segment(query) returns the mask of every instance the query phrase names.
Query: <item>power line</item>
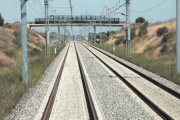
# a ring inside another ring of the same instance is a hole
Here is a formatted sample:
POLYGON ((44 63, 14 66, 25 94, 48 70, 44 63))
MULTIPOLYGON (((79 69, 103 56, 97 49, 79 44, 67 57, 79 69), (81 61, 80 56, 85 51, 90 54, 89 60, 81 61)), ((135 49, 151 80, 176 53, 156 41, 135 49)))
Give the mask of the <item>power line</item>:
MULTIPOLYGON (((72 11, 71 0, 69 0, 70 4, 71 14, 71 19, 72 21, 73 17, 72 15, 73 15, 72 11)), ((71 30, 73 36, 72 24, 71 22, 71 30)))
POLYGON ((42 10, 44 13, 44 11, 41 4, 39 0, 38 0, 42 10))
POLYGON ((140 12, 130 11, 136 13, 141 13, 149 11, 157 7, 166 1, 167 0, 165 0, 156 6, 150 9, 143 11, 140 12))
POLYGON ((45 13, 40 13, 33 9, 28 2, 27 2, 30 7, 37 13, 39 14, 43 14, 45 13))

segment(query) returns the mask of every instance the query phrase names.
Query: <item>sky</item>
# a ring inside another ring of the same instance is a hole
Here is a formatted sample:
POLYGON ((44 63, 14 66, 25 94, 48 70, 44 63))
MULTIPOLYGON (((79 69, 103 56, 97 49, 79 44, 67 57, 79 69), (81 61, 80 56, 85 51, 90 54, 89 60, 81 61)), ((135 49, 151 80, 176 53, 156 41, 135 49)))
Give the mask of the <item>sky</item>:
MULTIPOLYGON (((151 10, 147 11, 146 11, 146 10, 153 8, 165 0, 130 0, 131 3, 130 8, 131 12, 130 13, 130 22, 135 22, 136 18, 140 17, 144 17, 149 23, 153 23, 157 21, 165 21, 176 17, 176 0, 167 0, 163 3, 157 7, 151 10), (140 13, 136 13, 136 12, 142 12, 140 13), (147 12, 144 12, 141 11, 145 11, 147 12)), ((78 14, 82 13, 85 15, 99 15, 103 12, 104 6, 108 6, 109 7, 114 6, 120 1, 118 0, 71 0, 71 3, 73 7, 73 12, 74 14, 78 14)), ((16 21, 21 21, 21 16, 20 18, 21 13, 20 8, 20 0, 0 0, 0 12, 6 23, 7 22, 12 23, 16 21)), ((44 8, 44 0, 28 0, 28 3, 26 3, 27 11, 27 22, 33 22, 35 18, 44 18, 44 12, 43 14, 44 8)), ((69 0, 52 0, 50 1, 49 2, 49 6, 53 7, 54 6, 70 6, 69 0)), ((109 30, 118 30, 122 28, 114 27, 97 27, 96 29, 97 33, 102 32, 106 32, 109 30)), ((57 14, 67 9, 68 8, 50 8, 49 11, 50 15, 57 14)), ((125 17, 119 14, 117 14, 113 17, 118 18, 122 19, 120 20, 125 20, 125 17)), ((39 32, 43 32, 46 30, 43 28, 34 28, 36 27, 32 28, 36 30, 39 32)), ((121 13, 125 13, 125 5, 118 10, 121 13)), ((49 32, 57 32, 57 28, 51 27, 49 32)), ((75 27, 73 33, 76 34, 80 28, 79 27, 75 27)), ((66 14, 70 15, 71 11, 67 10, 64 15, 66 14)), ((125 0, 120 0, 121 5, 125 0)), ((61 35, 63 32, 63 30, 61 30, 61 35)), ((91 28, 91 32, 93 31, 91 28)))

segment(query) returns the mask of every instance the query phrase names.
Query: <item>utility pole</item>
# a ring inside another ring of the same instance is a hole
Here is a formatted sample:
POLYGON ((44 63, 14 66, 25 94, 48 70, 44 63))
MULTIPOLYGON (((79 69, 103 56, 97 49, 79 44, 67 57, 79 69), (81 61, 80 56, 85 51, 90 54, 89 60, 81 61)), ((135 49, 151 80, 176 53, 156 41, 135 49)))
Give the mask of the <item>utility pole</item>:
POLYGON ((21 0, 21 34, 22 42, 21 40, 22 44, 22 78, 24 83, 28 84, 28 60, 27 45, 27 21, 26 6, 26 0, 21 0))
MULTIPOLYGON (((102 32, 101 30, 100 37, 100 46, 102 46, 102 32)), ((100 22, 100 29, 102 26, 102 19, 100 22)))
POLYGON ((64 30, 64 38, 63 43, 65 43, 65 37, 66 39, 65 34, 65 28, 64 30))
POLYGON ((60 26, 58 26, 58 37, 59 47, 61 47, 61 42, 60 37, 61 39, 60 32, 60 26))
POLYGON ((130 0, 126 0, 126 57, 131 57, 131 45, 130 32, 130 0))
POLYGON ((180 29, 180 14, 179 16, 180 12, 180 0, 176 0, 176 58, 177 56, 176 60, 177 64, 176 62, 177 66, 177 74, 179 74, 180 72, 180 33, 179 35, 180 29))
POLYGON ((46 40, 45 53, 45 58, 49 58, 48 57, 50 58, 50 52, 49 39, 49 18, 48 5, 49 7, 48 1, 50 0, 44 0, 45 4, 45 36, 46 40))
MULTIPOLYGON (((112 50, 112 45, 111 32, 111 17, 110 15, 109 22, 109 50, 112 50)), ((109 11, 109 10, 108 9, 108 11, 109 11)))
POLYGON ((94 25, 94 42, 96 45, 96 25, 94 25))

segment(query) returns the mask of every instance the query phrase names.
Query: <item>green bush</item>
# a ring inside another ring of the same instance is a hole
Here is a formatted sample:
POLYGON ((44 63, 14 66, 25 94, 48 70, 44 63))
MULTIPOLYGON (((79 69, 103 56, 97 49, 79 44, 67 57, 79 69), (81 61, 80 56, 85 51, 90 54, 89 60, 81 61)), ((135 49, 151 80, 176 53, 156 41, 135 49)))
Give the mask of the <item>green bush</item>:
POLYGON ((172 33, 168 33, 164 35, 162 41, 162 43, 165 43, 170 41, 170 38, 174 35, 172 33))
POLYGON ((131 40, 135 38, 136 36, 136 30, 137 29, 133 28, 131 30, 131 40))
POLYGON ((168 32, 168 28, 166 27, 161 27, 163 28, 159 28, 156 32, 157 36, 159 37, 163 35, 163 34, 168 32))
POLYGON ((19 37, 15 39, 13 39, 13 43, 17 45, 19 47, 21 47, 21 38, 19 37))
POLYGON ((17 30, 13 32, 13 35, 17 38, 21 37, 21 31, 19 30, 17 30))
POLYGON ((14 50, 6 49, 8 50, 4 50, 3 53, 5 53, 7 56, 12 57, 16 56, 16 54, 15 50, 14 50))
POLYGON ((148 45, 146 49, 145 48, 144 52, 151 52, 153 50, 153 46, 152 45, 148 45))
POLYGON ((21 30, 17 30, 13 32, 13 35, 16 37, 13 41, 13 43, 17 45, 19 47, 21 47, 21 30))
POLYGON ((8 23, 6 23, 2 26, 5 28, 11 28, 13 26, 11 24, 7 22, 8 23))
POLYGON ((125 43, 126 42, 125 37, 126 36, 120 36, 120 38, 119 39, 115 41, 115 45, 120 45, 118 44, 125 43))
POLYGON ((163 44, 163 46, 160 51, 162 55, 163 54, 168 53, 168 48, 167 44, 163 44))
POLYGON ((139 31, 138 36, 141 37, 146 34, 148 33, 147 26, 146 24, 145 24, 141 26, 139 31))
POLYGON ((142 17, 138 17, 135 22, 138 23, 144 23, 145 21, 146 20, 142 17))
POLYGON ((42 53, 41 52, 39 49, 35 48, 34 48, 28 53, 33 56, 34 55, 42 53))
POLYGON ((38 47, 41 47, 40 43, 36 43, 34 44, 38 47))

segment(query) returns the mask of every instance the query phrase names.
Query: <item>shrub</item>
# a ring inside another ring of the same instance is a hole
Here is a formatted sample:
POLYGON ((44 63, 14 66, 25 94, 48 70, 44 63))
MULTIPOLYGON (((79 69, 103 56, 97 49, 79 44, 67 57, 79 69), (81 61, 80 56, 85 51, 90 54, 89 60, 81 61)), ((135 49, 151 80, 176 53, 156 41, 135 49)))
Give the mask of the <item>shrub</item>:
POLYGON ((29 52, 30 55, 34 55, 42 53, 41 52, 39 49, 35 48, 34 48, 29 52))
POLYGON ((163 46, 160 51, 162 55, 163 54, 168 53, 168 48, 167 44, 163 44, 163 46))
POLYGON ((127 41, 123 38, 125 38, 125 36, 120 36, 120 38, 119 39, 115 41, 115 45, 118 45, 122 43, 125 43, 127 41))
POLYGON ((163 28, 159 28, 156 32, 157 36, 159 37, 163 35, 163 34, 168 32, 168 28, 166 27, 161 27, 163 28))
POLYGON ((40 43, 35 43, 36 46, 41 47, 40 43))
POLYGON ((13 39, 13 43, 15 44, 19 47, 21 47, 21 38, 19 37, 20 38, 13 39))
POLYGON ((138 36, 141 37, 146 34, 147 34, 148 30, 147 29, 147 25, 145 24, 141 26, 139 31, 138 36))
POLYGON ((167 33, 169 34, 166 34, 163 36, 162 43, 165 43, 171 40, 169 39, 174 35, 171 33, 167 33))
POLYGON ((17 30, 13 32, 13 35, 17 38, 21 37, 21 31, 19 30, 17 30))
POLYGON ((131 30, 131 40, 135 38, 136 36, 136 29, 134 28, 132 29, 131 30))
POLYGON ((3 52, 10 57, 12 57, 16 56, 16 52, 14 50, 6 49, 8 50, 4 50, 3 52))
POLYGON ((13 26, 11 24, 7 22, 8 23, 6 23, 2 26, 5 28, 11 28, 13 26))
POLYGON ((146 20, 142 17, 138 17, 135 22, 138 23, 144 23, 145 21, 146 20))
POLYGON ((151 52, 153 50, 153 46, 152 45, 148 45, 146 49, 145 48, 144 52, 151 52))

